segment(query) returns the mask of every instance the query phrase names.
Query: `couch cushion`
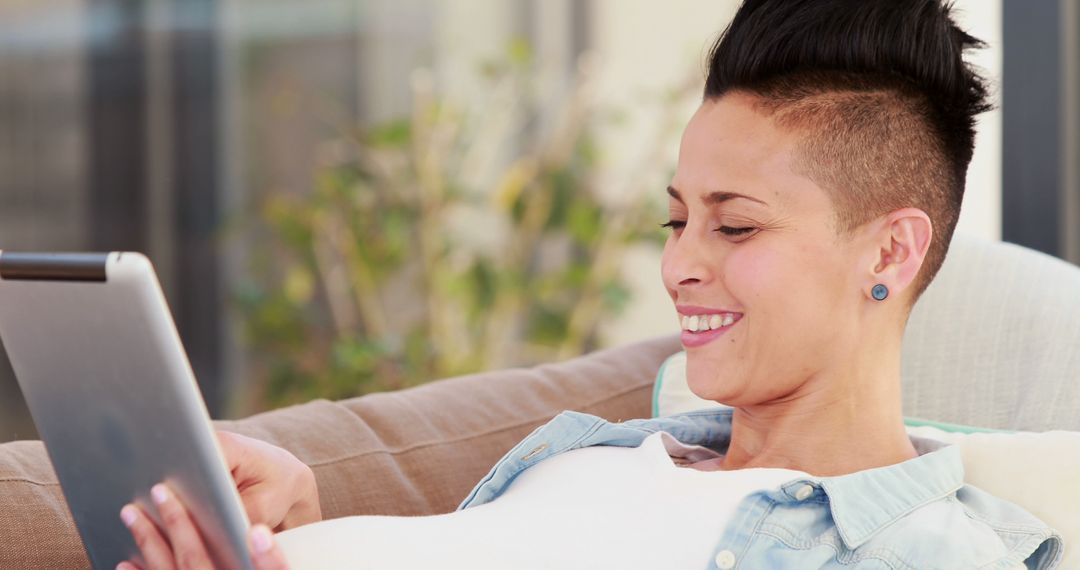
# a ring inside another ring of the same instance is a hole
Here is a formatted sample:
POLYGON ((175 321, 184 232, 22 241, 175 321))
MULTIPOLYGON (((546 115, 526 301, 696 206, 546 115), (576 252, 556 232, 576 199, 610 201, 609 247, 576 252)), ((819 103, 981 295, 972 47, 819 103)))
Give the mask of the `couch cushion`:
MULTIPOLYGON (((371 395, 340 402, 317 401, 261 414, 242 420, 216 422, 218 427, 270 441, 288 449, 312 467, 318 480, 324 518, 361 514, 418 515, 452 511, 471 488, 506 451, 539 425, 566 408, 617 420, 649 417, 652 382, 662 360, 680 347, 677 337, 672 336, 599 352, 562 363, 464 376, 398 392, 371 395)), ((90 567, 41 443, 17 442, 0 446, 0 568, 86 569, 90 567)))
POLYGON ((1080 431, 1080 381, 1080 293, 1080 268, 1059 259, 1016 245, 958 235, 954 238, 942 269, 912 310, 903 341, 902 358, 904 411, 909 415, 959 424, 1028 431, 1059 429, 1080 431))

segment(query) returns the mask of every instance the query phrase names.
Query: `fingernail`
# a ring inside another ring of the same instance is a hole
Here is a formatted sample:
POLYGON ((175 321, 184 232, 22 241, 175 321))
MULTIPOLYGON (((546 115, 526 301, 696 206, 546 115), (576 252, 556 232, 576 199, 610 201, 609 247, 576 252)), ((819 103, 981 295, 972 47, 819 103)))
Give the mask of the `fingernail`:
POLYGON ((161 505, 167 501, 169 497, 169 492, 164 484, 157 484, 151 488, 151 494, 153 499, 156 504, 161 505))
POLYGON ((265 525, 258 525, 253 527, 250 533, 251 540, 255 553, 262 554, 269 552, 272 547, 272 540, 270 531, 265 525))
POLYGON ((127 505, 123 507, 120 513, 120 517, 125 525, 130 528, 133 525, 137 518, 137 514, 134 507, 127 505))

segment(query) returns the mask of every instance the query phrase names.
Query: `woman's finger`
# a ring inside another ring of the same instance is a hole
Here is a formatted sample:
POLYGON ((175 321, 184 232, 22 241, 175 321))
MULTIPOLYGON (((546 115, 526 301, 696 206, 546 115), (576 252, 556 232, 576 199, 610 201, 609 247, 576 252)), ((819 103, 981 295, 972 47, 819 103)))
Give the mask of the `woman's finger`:
POLYGON ((252 560, 256 570, 288 570, 288 565, 283 553, 277 546, 268 527, 264 525, 256 525, 249 532, 249 544, 252 554, 252 560))
MULTIPOLYGON (((149 570, 175 570, 175 565, 172 550, 152 520, 136 505, 128 504, 123 507, 120 514, 122 520, 132 534, 149 570)), ((119 566, 135 566, 129 562, 119 566)))
POLYGON ((265 524, 269 526, 277 526, 283 516, 282 509, 278 504, 280 497, 266 491, 263 485, 256 484, 239 491, 241 500, 251 524, 265 524))
MULTIPOLYGON (((173 553, 176 565, 182 570, 213 570, 213 566, 203 540, 185 508, 165 484, 157 484, 151 490, 151 495, 161 516, 173 553)), ((157 570, 155 566, 151 566, 152 570, 157 570)))

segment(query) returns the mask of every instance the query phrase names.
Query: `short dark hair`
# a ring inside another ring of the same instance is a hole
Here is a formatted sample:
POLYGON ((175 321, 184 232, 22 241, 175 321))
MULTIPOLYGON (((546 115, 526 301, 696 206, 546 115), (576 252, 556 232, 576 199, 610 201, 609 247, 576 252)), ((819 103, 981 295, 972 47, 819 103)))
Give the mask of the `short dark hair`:
POLYGON ((962 203, 967 169, 974 150, 975 115, 990 109, 985 80, 962 58, 964 50, 985 45, 957 27, 951 16, 952 5, 938 0, 745 0, 710 52, 704 97, 707 101, 735 91, 757 96, 760 108, 782 126, 803 133, 796 166, 828 192, 836 210, 836 230, 841 235, 884 213, 911 205, 927 212, 935 232, 912 296, 912 302, 924 291, 944 260, 962 203))

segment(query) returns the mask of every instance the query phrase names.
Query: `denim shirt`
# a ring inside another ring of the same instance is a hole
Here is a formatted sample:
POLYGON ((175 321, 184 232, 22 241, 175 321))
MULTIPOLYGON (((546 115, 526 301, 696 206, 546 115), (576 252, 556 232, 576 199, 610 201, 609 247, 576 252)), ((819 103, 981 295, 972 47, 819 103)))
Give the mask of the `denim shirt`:
MULTIPOLYGON (((1062 540, 1054 530, 1018 506, 963 483, 964 471, 958 448, 930 440, 911 437, 920 456, 897 464, 834 477, 804 477, 746 496, 713 548, 714 558, 702 561, 701 569, 800 569, 981 570, 1050 569, 1057 566, 1063 554, 1062 540)), ((532 433, 502 458, 468 495, 459 510, 494 501, 529 467, 566 451, 598 445, 637 448, 651 433, 666 432, 685 444, 704 446, 724 454, 732 432, 732 409, 717 409, 651 419, 613 423, 584 413, 564 412, 532 433)))

